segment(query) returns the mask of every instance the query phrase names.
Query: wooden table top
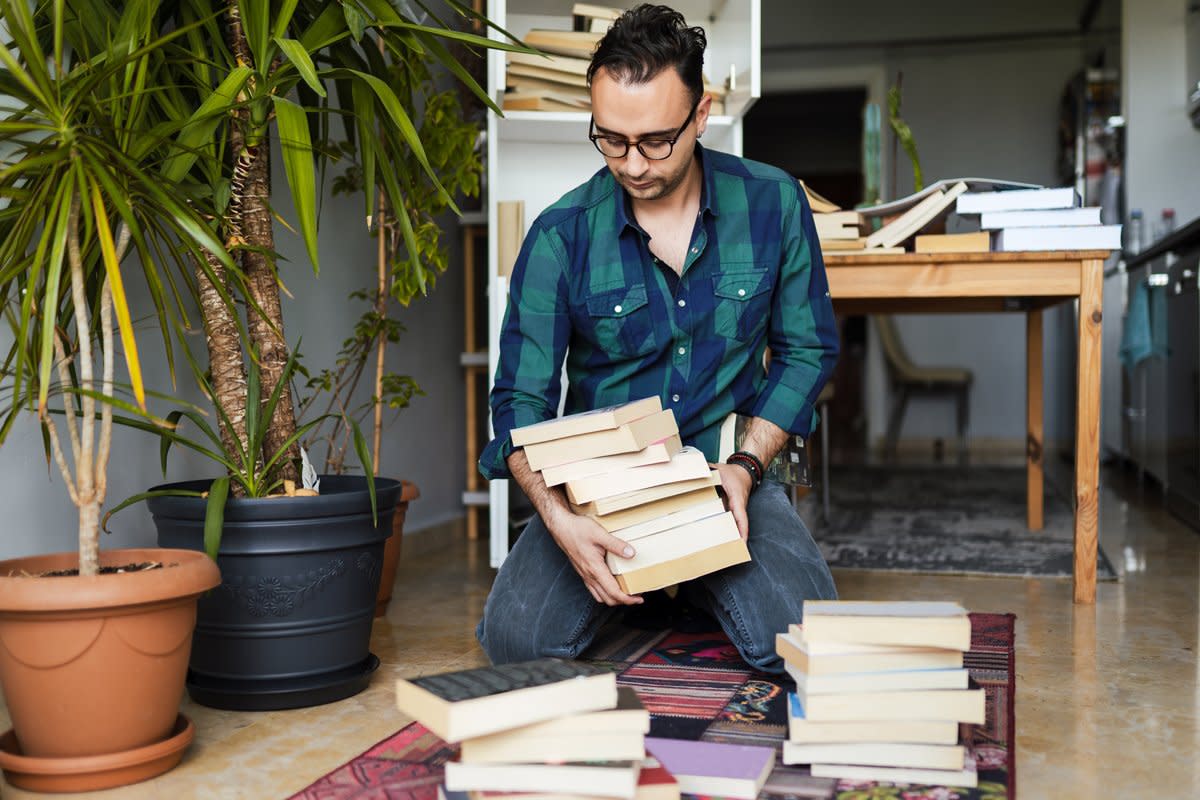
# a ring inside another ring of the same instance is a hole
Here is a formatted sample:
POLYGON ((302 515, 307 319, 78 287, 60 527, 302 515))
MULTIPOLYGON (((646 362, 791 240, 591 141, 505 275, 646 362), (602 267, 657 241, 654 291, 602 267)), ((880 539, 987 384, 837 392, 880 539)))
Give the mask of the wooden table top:
POLYGON ((828 266, 846 266, 894 264, 984 263, 1027 262, 1060 262, 1105 259, 1114 251, 1104 250, 1083 250, 1079 251, 1041 251, 949 253, 868 254, 860 252, 835 251, 823 254, 824 263, 828 266))

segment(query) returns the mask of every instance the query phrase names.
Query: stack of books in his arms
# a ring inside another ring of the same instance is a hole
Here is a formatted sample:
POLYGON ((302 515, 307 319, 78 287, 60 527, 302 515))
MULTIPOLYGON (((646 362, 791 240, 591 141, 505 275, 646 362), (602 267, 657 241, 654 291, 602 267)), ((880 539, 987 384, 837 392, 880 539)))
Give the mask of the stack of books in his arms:
POLYGON ((1102 225, 1100 207, 1081 207, 1080 195, 1071 187, 1061 187, 993 192, 967 193, 958 198, 956 210, 960 216, 978 216, 983 240, 991 239, 991 248, 997 251, 1031 251, 1121 249, 1121 225, 1102 225))
POLYGON ((804 607, 804 625, 791 625, 788 633, 777 634, 777 651, 798 688, 790 697, 789 738, 783 749, 784 764, 810 764, 813 776, 971 787, 978 785, 974 762, 964 744, 971 730, 959 723, 982 724, 985 718, 985 690, 969 687, 968 673, 962 666, 963 653, 970 647, 970 620, 958 604, 939 602, 873 602, 807 601, 804 607))
POLYGON ((679 792, 672 777, 645 756, 645 735, 649 729, 649 715, 632 690, 616 688, 615 673, 585 663, 546 658, 528 662, 453 672, 397 681, 397 706, 446 742, 461 742, 459 758, 446 763, 443 796, 480 799, 518 794, 529 799, 549 797, 587 797, 650 800, 678 800, 679 792))
POLYGON ((616 406, 566 416, 511 431, 513 446, 522 446, 531 469, 540 473, 548 486, 564 485, 573 512, 591 517, 608 532, 633 544, 636 554, 631 559, 608 555, 608 564, 623 592, 634 594, 664 587, 750 560, 749 552, 715 488, 721 484, 717 472, 710 468, 702 451, 682 446, 673 412, 662 408, 660 398, 652 397, 616 406))
MULTIPOLYGON (((509 53, 506 71, 506 91, 502 99, 502 108, 507 110, 546 111, 590 111, 590 97, 586 77, 592 54, 612 22, 623 13, 622 9, 577 2, 572 8, 571 29, 537 28, 529 30, 522 38, 524 43, 548 55, 509 53)), ((723 114, 724 89, 706 85, 705 91, 713 96, 712 115, 723 114)))

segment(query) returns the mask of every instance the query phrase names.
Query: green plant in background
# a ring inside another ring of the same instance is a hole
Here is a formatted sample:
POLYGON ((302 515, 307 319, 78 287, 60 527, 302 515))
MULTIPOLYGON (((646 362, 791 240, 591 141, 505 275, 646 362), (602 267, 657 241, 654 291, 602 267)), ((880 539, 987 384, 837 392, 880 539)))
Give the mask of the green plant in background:
POLYGON ((902 99, 902 83, 903 73, 898 73, 896 84, 889 89, 888 96, 889 124, 894 136, 893 143, 893 174, 892 191, 896 193, 896 171, 897 167, 896 148, 897 142, 903 147, 911 162, 914 176, 914 191, 919 191, 924 188, 921 168, 915 140, 910 128, 900 115, 902 99))

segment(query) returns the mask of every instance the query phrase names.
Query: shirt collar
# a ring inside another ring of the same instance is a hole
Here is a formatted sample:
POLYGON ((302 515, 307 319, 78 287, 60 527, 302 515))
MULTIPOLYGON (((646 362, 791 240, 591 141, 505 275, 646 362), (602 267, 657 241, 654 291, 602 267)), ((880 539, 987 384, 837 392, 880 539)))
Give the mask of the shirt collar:
MULTIPOLYGON (((695 156, 701 165, 702 173, 702 193, 700 201, 700 211, 702 215, 706 210, 712 216, 718 216, 718 201, 714 173, 710 159, 706 157, 703 146, 697 141, 695 147, 695 156)), ((615 185, 614 198, 616 205, 615 219, 619 233, 628 227, 648 236, 638 223, 632 211, 631 198, 621 185, 610 173, 610 178, 615 185)))

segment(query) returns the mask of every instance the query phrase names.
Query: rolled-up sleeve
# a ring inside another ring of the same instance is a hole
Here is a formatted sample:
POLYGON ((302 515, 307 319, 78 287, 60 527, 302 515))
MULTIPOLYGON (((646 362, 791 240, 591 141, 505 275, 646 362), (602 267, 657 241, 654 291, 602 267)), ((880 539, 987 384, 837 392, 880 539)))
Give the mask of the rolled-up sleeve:
POLYGON ((781 198, 782 218, 781 270, 778 286, 773 298, 767 341, 772 353, 766 383, 756 400, 753 415, 767 419, 792 434, 809 435, 816 426, 814 411, 815 400, 833 372, 838 353, 838 335, 825 271, 811 211, 802 189, 795 183, 780 183, 781 191, 791 196, 781 198))
POLYGON ((556 416, 561 390, 560 372, 570 337, 570 322, 566 305, 564 248, 556 233, 543 227, 538 220, 525 239, 512 273, 507 306, 500 335, 498 364, 490 400, 493 438, 481 453, 479 471, 490 480, 510 477, 506 460, 513 450, 511 430, 556 416))

